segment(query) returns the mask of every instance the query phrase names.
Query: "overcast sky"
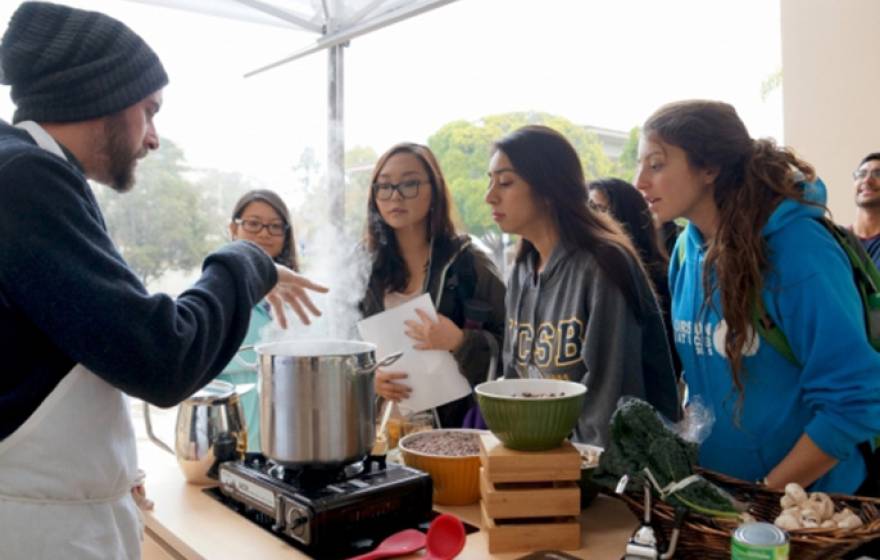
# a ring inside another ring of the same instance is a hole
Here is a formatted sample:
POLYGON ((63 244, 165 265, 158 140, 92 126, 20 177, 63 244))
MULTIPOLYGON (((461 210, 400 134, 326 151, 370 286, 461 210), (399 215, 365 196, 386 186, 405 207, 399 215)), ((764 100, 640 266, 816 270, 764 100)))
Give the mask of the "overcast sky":
MULTIPOLYGON (((781 67, 779 4, 771 0, 462 0, 355 40, 345 50, 346 146, 367 145, 380 152, 399 140, 424 141, 446 122, 511 111, 536 110, 561 115, 575 122, 622 130, 638 125, 662 103, 683 98, 714 98, 734 103, 754 136, 773 136, 782 141, 782 95, 778 90, 762 101, 761 83, 781 67)), ((311 34, 226 20, 120 0, 57 0, 74 6, 106 12, 126 22, 155 48, 172 78, 157 122, 161 135, 179 143, 192 165, 242 172, 286 193, 297 187, 291 170, 304 148, 312 146, 323 159, 326 141, 326 53, 322 52, 246 80, 243 73, 288 55, 315 41, 311 34)), ((0 116, 10 119, 13 107, 5 87, 0 90, 0 116)), ((18 2, 5 0, 0 7, 0 27, 4 28, 18 2)))

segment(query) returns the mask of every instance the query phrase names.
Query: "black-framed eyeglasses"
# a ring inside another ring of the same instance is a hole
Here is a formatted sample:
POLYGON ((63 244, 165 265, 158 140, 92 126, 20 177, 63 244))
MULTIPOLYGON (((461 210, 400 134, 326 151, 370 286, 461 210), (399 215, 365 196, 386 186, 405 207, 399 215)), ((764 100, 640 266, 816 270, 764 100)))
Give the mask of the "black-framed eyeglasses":
POLYGON ((858 169, 854 171, 852 175, 854 180, 858 181, 866 179, 870 174, 870 177, 876 180, 880 181, 880 168, 875 168, 870 170, 866 169, 858 169))
POLYGON ((405 199, 409 199, 417 197, 419 192, 419 187, 424 181, 417 179, 410 179, 397 184, 387 183, 374 183, 372 187, 377 200, 390 200, 395 190, 405 199))
POLYGON ((238 218, 233 221, 238 225, 242 227, 244 231, 253 234, 259 234, 264 228, 267 229, 270 235, 278 237, 283 236, 287 231, 289 227, 287 224, 281 223, 271 223, 265 224, 258 220, 252 219, 244 219, 238 218))

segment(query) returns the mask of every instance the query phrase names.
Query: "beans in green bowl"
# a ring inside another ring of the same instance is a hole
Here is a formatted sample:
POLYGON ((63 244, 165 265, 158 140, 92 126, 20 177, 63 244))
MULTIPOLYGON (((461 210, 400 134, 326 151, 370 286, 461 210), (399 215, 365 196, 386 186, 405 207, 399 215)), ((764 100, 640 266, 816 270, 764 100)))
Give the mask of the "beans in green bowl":
POLYGON ((501 379, 480 384, 475 389, 481 412, 489 428, 505 447, 516 450, 531 451, 547 450, 557 447, 570 435, 582 412, 586 389, 585 385, 575 382, 551 379, 501 379))

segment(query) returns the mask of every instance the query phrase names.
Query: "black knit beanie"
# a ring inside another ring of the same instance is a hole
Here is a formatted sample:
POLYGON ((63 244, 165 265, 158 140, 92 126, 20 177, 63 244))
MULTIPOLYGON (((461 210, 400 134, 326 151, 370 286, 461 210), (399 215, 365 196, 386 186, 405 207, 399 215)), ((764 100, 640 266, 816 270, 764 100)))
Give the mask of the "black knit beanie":
POLYGON ((113 114, 136 103, 165 86, 169 80, 157 55, 140 37, 123 23, 104 14, 43 2, 24 2, 16 10, 0 43, 0 83, 11 85, 11 97, 17 108, 12 121, 67 122, 87 120, 113 114))

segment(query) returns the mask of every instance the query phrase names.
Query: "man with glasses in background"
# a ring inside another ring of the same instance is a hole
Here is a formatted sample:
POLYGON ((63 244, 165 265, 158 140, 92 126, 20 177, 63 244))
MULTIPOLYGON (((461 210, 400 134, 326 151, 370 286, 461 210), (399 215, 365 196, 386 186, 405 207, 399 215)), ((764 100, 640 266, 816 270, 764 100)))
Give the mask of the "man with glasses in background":
POLYGON ((855 186, 855 200, 857 208, 856 218, 852 228, 853 232, 860 238, 865 249, 875 264, 880 268, 880 152, 873 152, 864 157, 853 174, 855 186))

